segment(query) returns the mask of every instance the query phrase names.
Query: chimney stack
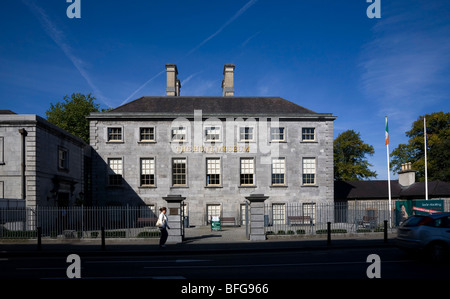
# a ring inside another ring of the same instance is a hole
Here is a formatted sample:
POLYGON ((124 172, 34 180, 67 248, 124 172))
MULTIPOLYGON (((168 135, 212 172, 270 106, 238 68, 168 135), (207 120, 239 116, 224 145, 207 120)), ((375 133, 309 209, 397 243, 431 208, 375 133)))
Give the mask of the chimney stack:
POLYGON ((169 96, 179 96, 180 94, 181 84, 177 77, 178 73, 176 64, 166 64, 167 82, 166 95, 169 96))
POLYGON ((225 64, 223 72, 224 76, 224 80, 222 82, 223 96, 234 96, 234 73, 235 65, 231 64, 225 64))
POLYGON ((411 162, 407 162, 409 163, 403 163, 401 166, 402 169, 401 170, 398 174, 398 176, 399 184, 404 187, 407 187, 415 183, 415 170, 413 170, 411 166, 411 162))

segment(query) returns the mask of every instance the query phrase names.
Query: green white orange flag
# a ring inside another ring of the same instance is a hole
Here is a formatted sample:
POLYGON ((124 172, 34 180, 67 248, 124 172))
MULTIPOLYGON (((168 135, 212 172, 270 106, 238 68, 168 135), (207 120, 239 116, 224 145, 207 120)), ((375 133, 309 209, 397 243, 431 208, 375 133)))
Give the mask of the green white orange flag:
POLYGON ((386 124, 385 139, 385 144, 386 146, 389 145, 389 136, 388 121, 386 116, 386 124))

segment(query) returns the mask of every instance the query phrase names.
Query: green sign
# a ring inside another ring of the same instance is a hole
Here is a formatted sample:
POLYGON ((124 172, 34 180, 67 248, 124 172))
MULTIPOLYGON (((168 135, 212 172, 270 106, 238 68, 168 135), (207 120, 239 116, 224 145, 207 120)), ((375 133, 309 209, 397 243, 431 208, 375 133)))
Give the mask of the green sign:
POLYGON ((444 212, 444 200, 413 200, 415 201, 407 200, 406 200, 396 202, 395 217, 396 225, 398 225, 412 215, 428 215, 430 214, 444 212))
POLYGON ((221 229, 221 224, 220 217, 216 216, 213 216, 211 219, 211 230, 213 230, 220 231, 221 229))
POLYGON ((419 215, 425 215, 444 212, 444 201, 442 200, 417 200, 413 202, 413 206, 412 209, 414 214, 419 215))

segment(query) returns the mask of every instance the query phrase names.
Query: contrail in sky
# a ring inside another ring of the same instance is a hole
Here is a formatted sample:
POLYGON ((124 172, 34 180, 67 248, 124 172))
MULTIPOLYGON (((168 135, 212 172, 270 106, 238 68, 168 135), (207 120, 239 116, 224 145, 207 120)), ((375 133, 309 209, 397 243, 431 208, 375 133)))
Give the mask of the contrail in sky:
POLYGON ((91 80, 90 76, 85 69, 83 65, 84 63, 81 59, 74 54, 69 44, 65 41, 65 37, 63 32, 57 28, 57 27, 50 19, 43 9, 35 4, 33 1, 23 0, 23 2, 36 16, 43 27, 45 31, 49 36, 57 45, 63 52, 66 56, 72 63, 90 87, 94 92, 95 96, 101 100, 105 104, 109 107, 111 107, 107 100, 100 91, 91 80))
MULTIPOLYGON (((215 32, 209 36, 200 43, 194 48, 187 53, 184 58, 185 58, 192 54, 209 41, 218 35, 228 26, 233 22, 252 6, 259 0, 250 0, 226 22, 215 32)), ((161 71, 142 85, 127 98, 121 105, 122 105, 128 102, 132 96, 133 96, 144 87, 149 83, 158 77, 166 71, 161 71)), ((186 83, 189 80, 185 79, 186 83)))

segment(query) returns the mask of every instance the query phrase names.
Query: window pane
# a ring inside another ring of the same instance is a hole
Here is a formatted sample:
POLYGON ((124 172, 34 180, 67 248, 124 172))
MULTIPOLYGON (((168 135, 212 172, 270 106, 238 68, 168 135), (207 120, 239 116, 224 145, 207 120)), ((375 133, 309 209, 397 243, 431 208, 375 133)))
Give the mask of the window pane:
POLYGON ((176 158, 178 159, 173 159, 172 168, 172 181, 173 185, 186 185, 186 159, 184 158, 176 158))
POLYGON ((303 161, 303 184, 307 185, 311 185, 315 184, 316 164, 316 160, 313 158, 304 158, 303 161))
POLYGON ((207 169, 206 184, 209 185, 220 185, 220 159, 218 158, 210 158, 206 160, 207 164, 207 169))
POLYGON ((241 185, 253 185, 254 183, 254 159, 250 158, 243 158, 242 160, 241 158, 240 181, 241 185))
POLYGON ((110 169, 109 180, 109 184, 112 185, 121 185, 122 183, 122 170, 123 168, 122 163, 122 159, 120 158, 110 158, 112 159, 108 159, 108 164, 110 169))
POLYGON ((276 225, 285 224, 285 204, 273 204, 272 206, 272 210, 273 216, 272 214, 273 220, 273 224, 276 225))
POLYGON ((140 140, 143 141, 153 141, 155 140, 154 129, 153 127, 148 127, 150 128, 141 128, 140 131, 140 140))
POLYGON ((206 127, 205 130, 205 137, 206 141, 216 141, 220 140, 220 127, 206 127))
POLYGON ((179 141, 184 140, 182 141, 186 140, 186 131, 187 133, 186 127, 178 127, 176 128, 172 128, 172 140, 177 140, 179 141))
POLYGON ((276 158, 272 159, 272 184, 275 185, 284 185, 285 181, 285 159, 283 158, 276 158))
POLYGON ((240 140, 243 141, 249 141, 253 140, 253 134, 254 132, 253 127, 241 127, 240 130, 240 140))
POLYGON ((305 141, 314 141, 315 139, 315 128, 302 128, 302 140, 305 141))
POLYGON ((141 186, 150 185, 154 185, 155 183, 155 166, 154 159, 152 158, 141 159, 141 186))
POLYGON ((122 141, 122 128, 108 128, 108 141, 122 141))
POLYGON ((285 131, 286 130, 282 127, 277 127, 279 128, 271 128, 271 140, 274 141, 284 141, 285 139, 285 135, 284 137, 285 131))

